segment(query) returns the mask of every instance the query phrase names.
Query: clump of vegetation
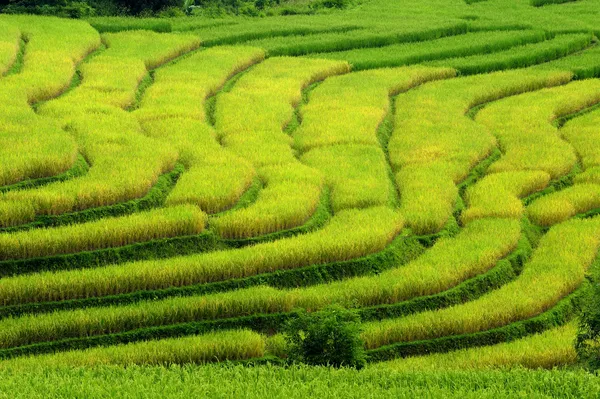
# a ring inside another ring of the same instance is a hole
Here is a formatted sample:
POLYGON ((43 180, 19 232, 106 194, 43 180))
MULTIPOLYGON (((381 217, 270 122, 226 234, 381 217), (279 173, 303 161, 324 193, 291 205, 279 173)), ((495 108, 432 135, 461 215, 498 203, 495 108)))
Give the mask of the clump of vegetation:
POLYGON ((360 336, 360 317, 356 311, 337 306, 330 306, 318 312, 309 313, 301 310, 298 317, 290 321, 287 327, 286 335, 289 351, 289 359, 293 362, 299 362, 314 365, 327 365, 337 367, 345 366, 358 368, 362 368, 366 363, 366 356, 363 342, 360 336))
POLYGON ((579 360, 584 364, 591 369, 596 370, 600 369, 600 285, 598 280, 598 276, 590 277, 592 284, 592 289, 591 289, 580 318, 575 346, 579 360))
POLYGON ((163 18, 180 17, 187 15, 199 15, 211 17, 217 17, 227 15, 243 15, 256 17, 260 16, 280 14, 284 15, 303 14, 311 14, 320 9, 345 9, 351 4, 351 0, 307 0, 298 5, 292 4, 282 7, 287 1, 283 0, 140 0, 136 1, 124 0, 0 0, 0 12, 15 14, 26 14, 51 15, 68 18, 84 18, 96 16, 129 16, 148 17, 155 16, 163 18))

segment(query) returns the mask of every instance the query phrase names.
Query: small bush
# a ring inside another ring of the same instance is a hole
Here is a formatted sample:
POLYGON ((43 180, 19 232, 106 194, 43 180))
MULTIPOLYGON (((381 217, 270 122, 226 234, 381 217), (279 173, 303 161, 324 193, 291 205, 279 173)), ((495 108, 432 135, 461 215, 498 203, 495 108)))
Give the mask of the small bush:
POLYGON ((366 358, 364 344, 360 336, 360 318, 357 312, 353 310, 349 310, 339 306, 331 306, 317 312, 309 313, 303 310, 299 312, 298 317, 290 321, 285 330, 285 337, 288 345, 290 361, 305 363, 311 365, 327 365, 337 367, 343 366, 361 368, 366 364, 366 358))
POLYGON ((311 4, 311 7, 315 9, 325 8, 334 9, 343 9, 347 8, 350 4, 350 0, 319 0, 311 4))
POLYGON ((576 341, 576 348, 579 360, 586 366, 594 370, 600 369, 600 286, 598 278, 591 278, 593 287, 584 305, 580 320, 576 341))
POLYGON ((157 17, 162 18, 166 18, 185 17, 186 13, 184 9, 179 7, 169 7, 164 9, 157 14, 157 17))
POLYGON ((27 13, 41 15, 51 15, 66 18, 81 18, 94 16, 96 12, 94 8, 84 1, 54 1, 50 0, 40 1, 25 0, 13 2, 3 7, 0 3, 0 12, 11 14, 18 14, 27 13))

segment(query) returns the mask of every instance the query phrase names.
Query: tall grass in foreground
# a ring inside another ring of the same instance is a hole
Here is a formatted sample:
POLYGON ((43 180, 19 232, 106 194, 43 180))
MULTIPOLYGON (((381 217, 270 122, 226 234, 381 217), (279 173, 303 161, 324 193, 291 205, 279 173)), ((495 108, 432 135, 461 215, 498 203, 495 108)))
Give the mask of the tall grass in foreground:
POLYGON ((272 365, 261 365, 253 367, 242 365, 219 365, 154 367, 144 366, 106 366, 85 368, 74 368, 64 365, 57 367, 45 367, 32 364, 31 367, 5 367, 0 372, 0 391, 10 393, 10 398, 75 397, 91 397, 99 399, 112 399, 116 395, 129 398, 167 399, 178 398, 203 397, 279 398, 300 399, 315 397, 326 399, 348 398, 357 399, 368 398, 411 399, 416 398, 449 399, 491 399, 502 398, 511 399, 553 397, 558 393, 565 397, 576 398, 592 398, 600 395, 600 381, 595 375, 579 370, 523 370, 444 371, 424 372, 414 370, 399 372, 368 368, 360 371, 345 368, 339 369, 324 367, 294 366, 285 368, 272 365))
POLYGON ((530 261, 526 263, 522 272, 516 280, 471 302, 444 309, 416 314, 399 319, 392 319, 379 322, 367 323, 363 335, 368 349, 396 342, 405 342, 487 330, 538 315, 554 306, 558 301, 575 290, 584 282, 586 271, 595 259, 600 242, 600 218, 569 221, 554 227, 542 238, 530 261))

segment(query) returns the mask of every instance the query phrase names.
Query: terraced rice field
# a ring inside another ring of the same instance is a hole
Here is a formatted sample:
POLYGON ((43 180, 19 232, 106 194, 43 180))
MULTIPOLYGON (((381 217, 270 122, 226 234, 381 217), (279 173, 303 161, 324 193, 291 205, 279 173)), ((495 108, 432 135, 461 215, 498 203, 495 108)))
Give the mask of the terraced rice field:
POLYGON ((333 303, 359 309, 370 367, 377 369, 424 370, 525 366, 546 368, 574 363, 575 320, 581 295, 590 287, 584 276, 600 267, 600 138, 600 1, 588 0, 539 7, 541 1, 405 1, 400 6, 374 0, 348 11, 324 15, 222 21, 94 19, 89 22, 30 16, 0 16, 0 292, 0 366, 178 364, 285 358, 280 329, 299 307, 314 311, 333 303))

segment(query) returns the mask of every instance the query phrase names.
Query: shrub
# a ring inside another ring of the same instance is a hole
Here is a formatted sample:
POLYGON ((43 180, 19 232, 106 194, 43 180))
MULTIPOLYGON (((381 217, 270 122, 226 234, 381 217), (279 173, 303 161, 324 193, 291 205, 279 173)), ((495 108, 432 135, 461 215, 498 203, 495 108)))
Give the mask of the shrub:
POLYGON ((130 14, 135 15, 139 15, 143 13, 155 13, 167 8, 174 7, 183 7, 183 0, 134 0, 136 1, 128 0, 115 0, 114 3, 121 7, 126 8, 130 14))
POLYGON ((317 9, 322 8, 333 8, 342 9, 347 8, 350 4, 350 0, 321 0, 311 4, 311 8, 317 9))
POLYGON ((309 313, 301 310, 297 318, 291 320, 286 327, 285 335, 289 350, 290 361, 306 363, 312 365, 327 365, 336 367, 345 366, 361 368, 366 364, 366 357, 363 342, 360 336, 360 318, 356 310, 349 310, 339 306, 330 306, 318 312, 309 313))
POLYGON ((575 346, 579 360, 588 367, 595 370, 600 369, 600 351, 599 347, 600 339, 600 285, 597 278, 591 278, 593 284, 593 288, 590 292, 581 315, 576 339, 575 346))

